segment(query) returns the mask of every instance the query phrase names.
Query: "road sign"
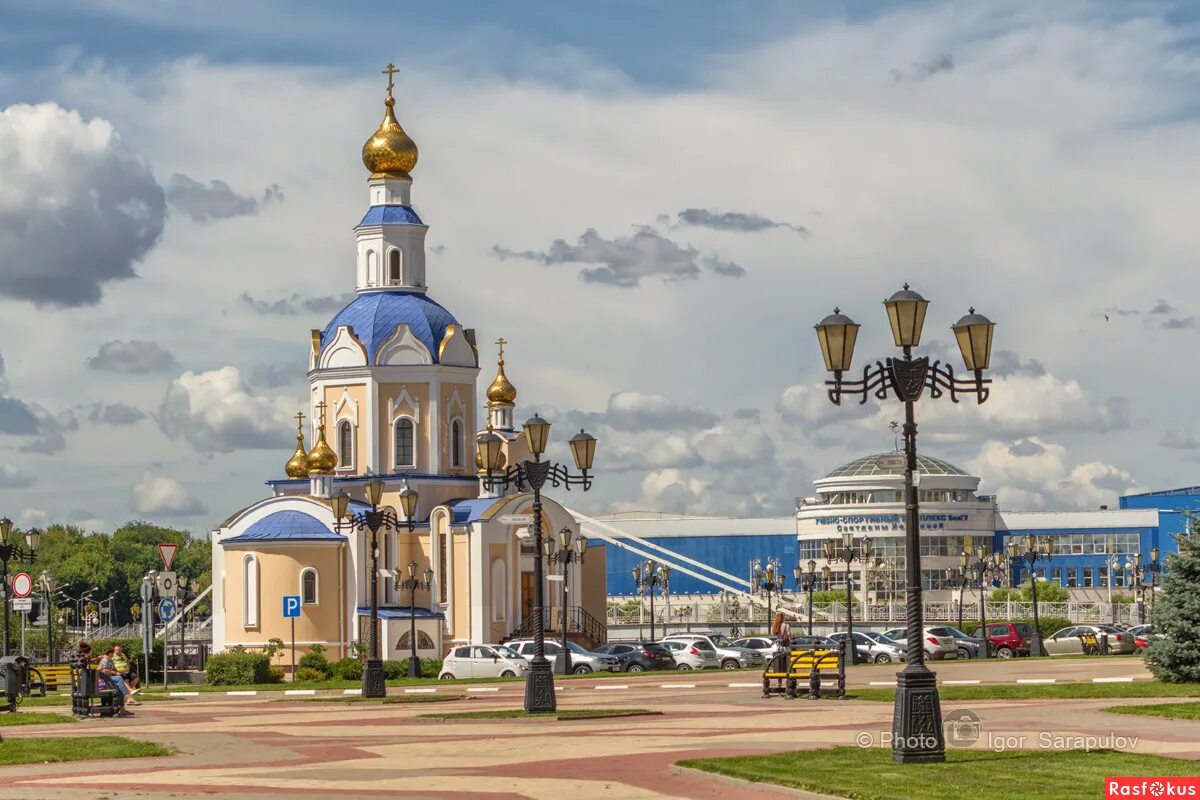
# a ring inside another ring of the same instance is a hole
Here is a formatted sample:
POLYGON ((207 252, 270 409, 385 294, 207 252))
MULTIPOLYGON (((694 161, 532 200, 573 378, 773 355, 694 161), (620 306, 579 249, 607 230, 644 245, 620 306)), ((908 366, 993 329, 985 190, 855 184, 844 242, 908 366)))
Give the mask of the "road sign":
POLYGON ((26 597, 18 597, 13 599, 11 604, 14 611, 23 611, 27 612, 32 610, 32 598, 26 597))
POLYGON ((529 514, 509 514, 501 515, 498 519, 499 523, 505 525, 529 525, 533 523, 533 516, 529 514))
POLYGON ((175 597, 177 587, 176 580, 176 572, 165 571, 157 573, 156 581, 158 593, 160 597, 175 597))
POLYGON ((283 618, 297 618, 301 616, 301 597, 297 595, 286 595, 282 597, 283 618))
POLYGON ((19 572, 12 577, 12 588, 14 596, 18 598, 23 598, 27 597, 31 594, 33 586, 33 581, 29 574, 24 572, 19 572))
POLYGON ((177 606, 175 598, 168 596, 161 599, 158 605, 159 618, 164 622, 168 622, 176 616, 177 606))
POLYGON ((178 549, 178 545, 169 543, 159 543, 158 548, 163 565, 164 571, 171 571, 174 558, 178 549))

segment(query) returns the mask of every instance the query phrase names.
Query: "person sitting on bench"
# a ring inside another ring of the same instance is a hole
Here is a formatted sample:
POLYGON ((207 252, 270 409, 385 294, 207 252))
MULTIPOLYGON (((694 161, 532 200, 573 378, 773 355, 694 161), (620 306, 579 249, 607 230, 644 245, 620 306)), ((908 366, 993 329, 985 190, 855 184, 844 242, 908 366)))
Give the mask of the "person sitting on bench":
POLYGON ((99 661, 97 670, 100 676, 114 691, 114 701, 120 706, 116 716, 133 716, 124 708, 127 704, 136 705, 140 702, 129 698, 130 691, 123 678, 117 669, 113 661, 114 647, 109 647, 99 661))

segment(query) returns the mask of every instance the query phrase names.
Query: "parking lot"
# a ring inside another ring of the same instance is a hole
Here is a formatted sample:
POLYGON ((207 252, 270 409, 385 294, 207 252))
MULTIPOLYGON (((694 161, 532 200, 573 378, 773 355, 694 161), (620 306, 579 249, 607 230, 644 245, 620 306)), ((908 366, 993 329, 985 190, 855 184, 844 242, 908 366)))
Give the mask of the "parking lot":
MULTIPOLYGON (((764 752, 853 743, 884 734, 890 727, 891 703, 762 699, 756 673, 711 671, 702 673, 661 673, 559 682, 560 709, 645 709, 662 715, 574 721, 539 719, 431 721, 416 716, 521 707, 522 683, 448 684, 408 688, 407 693, 468 695, 454 702, 389 704, 324 702, 272 692, 230 697, 211 693, 143 705, 132 720, 93 720, 72 725, 5 730, 5 738, 32 735, 93 735, 107 731, 168 744, 181 751, 177 756, 142 761, 90 762, 0 769, 0 796, 7 798, 163 798, 212 797, 214 792, 240 797, 476 797, 483 798, 638 797, 728 798, 730 788, 701 777, 674 774, 671 764, 683 758, 764 752)), ((1152 718, 1116 716, 1100 712, 1112 699, 1091 700, 945 702, 943 712, 969 707, 990 736, 1027 736, 1047 729, 1067 735, 1119 733, 1138 737, 1136 750, 1200 759, 1200 722, 1178 721, 1166 726, 1152 718)), ((936 667, 945 685, 1011 685, 1019 681, 1147 681, 1140 658, 1104 658, 1037 662, 1009 661, 950 663, 936 667)), ((851 668, 848 686, 868 687, 890 680, 897 668, 871 665, 851 668)), ((779 797, 775 793, 737 789, 737 797, 779 797)))

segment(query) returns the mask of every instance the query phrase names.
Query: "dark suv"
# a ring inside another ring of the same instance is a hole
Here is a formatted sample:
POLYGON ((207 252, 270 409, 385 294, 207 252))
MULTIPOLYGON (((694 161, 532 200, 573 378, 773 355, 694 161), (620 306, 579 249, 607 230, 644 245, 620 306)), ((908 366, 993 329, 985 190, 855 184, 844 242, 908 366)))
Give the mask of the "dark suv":
MULTIPOLYGON (((987 623, 987 637, 992 651, 998 658, 1010 658, 1014 656, 1026 656, 1030 654, 1033 630, 1031 625, 1021 622, 987 623)), ((981 637, 981 630, 977 627, 972 635, 977 638, 981 637)))
POLYGON ((649 670, 676 669, 676 664, 673 654, 663 645, 656 643, 609 643, 597 648, 592 652, 617 657, 622 672, 641 672, 649 670))

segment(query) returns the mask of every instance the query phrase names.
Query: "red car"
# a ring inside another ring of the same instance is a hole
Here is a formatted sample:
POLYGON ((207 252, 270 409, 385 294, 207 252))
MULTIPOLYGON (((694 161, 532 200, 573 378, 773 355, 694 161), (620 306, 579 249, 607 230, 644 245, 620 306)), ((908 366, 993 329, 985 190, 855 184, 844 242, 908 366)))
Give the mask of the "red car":
MULTIPOLYGON (((1021 622, 987 623, 987 636, 991 650, 998 658, 1010 658, 1014 656, 1026 656, 1030 654, 1033 630, 1031 625, 1021 622)), ((981 638, 981 631, 977 628, 972 635, 977 638, 981 638)))

